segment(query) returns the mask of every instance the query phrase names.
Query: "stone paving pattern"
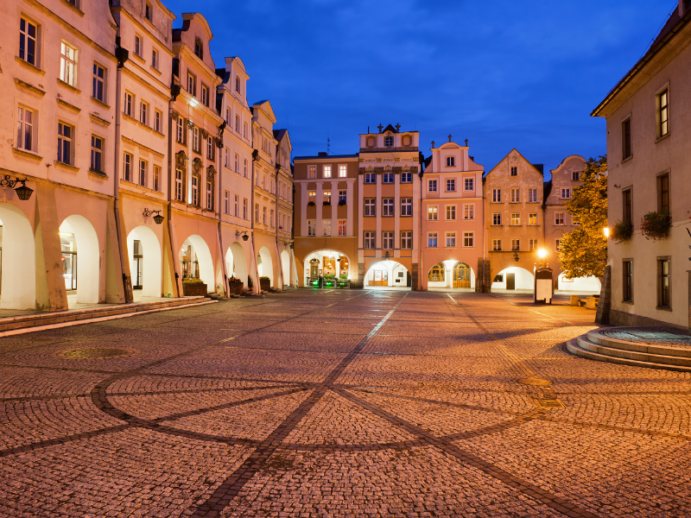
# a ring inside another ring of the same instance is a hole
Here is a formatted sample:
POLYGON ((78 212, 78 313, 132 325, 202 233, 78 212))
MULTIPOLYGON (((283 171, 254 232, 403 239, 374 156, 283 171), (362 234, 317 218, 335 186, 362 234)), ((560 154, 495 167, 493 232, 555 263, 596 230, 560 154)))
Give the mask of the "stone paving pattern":
POLYGON ((594 328, 594 313, 559 300, 552 306, 533 306, 525 295, 301 290, 0 339, 0 517, 239 517, 626 516, 691 516, 691 374, 593 362, 566 354, 563 343, 594 328), (82 349, 109 350, 106 354, 72 353, 82 349))

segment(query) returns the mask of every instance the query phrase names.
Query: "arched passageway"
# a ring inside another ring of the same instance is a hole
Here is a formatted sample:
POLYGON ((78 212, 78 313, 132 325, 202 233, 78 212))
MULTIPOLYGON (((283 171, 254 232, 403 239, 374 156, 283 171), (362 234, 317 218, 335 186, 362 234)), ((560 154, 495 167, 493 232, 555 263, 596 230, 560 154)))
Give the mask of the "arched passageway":
POLYGON ((558 280, 557 289, 561 291, 583 292, 590 293, 600 293, 601 289, 601 285, 600 280, 596 277, 591 276, 572 279, 566 279, 564 271, 559 275, 558 280))
POLYGON ((287 250, 281 251, 280 258, 284 286, 291 286, 291 265, 290 254, 287 250))
POLYGON ((339 251, 326 249, 312 252, 305 257, 304 264, 304 286, 308 286, 319 282, 319 278, 325 276, 333 276, 345 280, 350 279, 350 259, 344 254, 339 251))
POLYGON ((127 238, 127 246, 130 265, 130 271, 135 298, 141 297, 162 297, 162 255, 160 242, 152 229, 146 226, 139 226, 132 230, 127 238))
POLYGON ((36 275, 34 234, 30 222, 21 210, 12 204, 0 203, 0 308, 5 309, 30 310, 36 309, 36 275))
POLYGON ((198 235, 190 235, 184 243, 180 251, 180 260, 182 264, 181 270, 183 274, 183 280, 188 279, 200 279, 207 287, 207 292, 215 292, 215 281, 213 259, 209 248, 204 239, 198 235))
POLYGON ((232 243, 227 251, 225 259, 226 263, 226 273, 230 279, 230 277, 234 277, 242 281, 244 287, 248 287, 248 271, 247 262, 244 249, 242 247, 239 243, 232 243))
POLYGON ((66 218, 59 227, 63 267, 63 275, 68 296, 76 295, 76 303, 99 303, 100 271, 100 258, 98 236, 92 224, 84 217, 80 215, 73 215, 66 218))
POLYGON ((411 279, 410 274, 405 266, 393 260, 383 260, 372 265, 365 276, 364 287, 398 287, 403 288, 410 287, 411 283, 411 279))
POLYGON ((473 269, 465 263, 452 259, 435 264, 428 272, 427 285, 428 289, 442 288, 449 289, 471 289, 475 287, 475 275, 473 269))
POLYGON ((534 278, 532 273, 525 269, 520 267, 508 267, 496 274, 493 280, 491 287, 492 291, 496 289, 509 291, 518 290, 534 290, 534 278))
POLYGON ((275 287, 274 281, 274 277, 273 262, 269 249, 266 247, 262 247, 259 252, 257 259, 257 265, 258 273, 259 277, 268 277, 270 280, 270 286, 275 287))

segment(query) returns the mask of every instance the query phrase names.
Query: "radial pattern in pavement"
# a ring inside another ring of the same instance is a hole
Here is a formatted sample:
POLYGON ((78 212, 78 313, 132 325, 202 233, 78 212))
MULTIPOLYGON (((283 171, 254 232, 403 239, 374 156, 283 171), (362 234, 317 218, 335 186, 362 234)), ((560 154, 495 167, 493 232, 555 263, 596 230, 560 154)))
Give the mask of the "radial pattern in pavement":
POLYGON ((593 328, 593 312, 564 305, 537 308, 521 298, 463 294, 303 290, 264 298, 229 302, 0 340, 0 515, 7 516, 373 516, 453 516, 477 514, 511 516, 679 516, 691 514, 691 492, 686 474, 691 466, 689 399, 691 381, 687 374, 603 364, 569 356, 562 343, 593 328))

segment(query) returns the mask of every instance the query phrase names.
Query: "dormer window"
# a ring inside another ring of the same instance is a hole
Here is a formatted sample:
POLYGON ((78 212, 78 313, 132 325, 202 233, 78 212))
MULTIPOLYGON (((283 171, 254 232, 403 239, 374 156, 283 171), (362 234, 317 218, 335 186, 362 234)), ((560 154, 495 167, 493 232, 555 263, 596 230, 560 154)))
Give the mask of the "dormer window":
POLYGON ((236 92, 239 93, 240 93, 241 89, 240 84, 240 78, 238 77, 236 77, 235 86, 236 92))
POLYGON ((152 18, 153 18, 151 5, 147 2, 145 8, 145 17, 148 21, 152 22, 152 18))
POLYGON ((451 156, 452 157, 447 157, 446 162, 446 166, 449 167, 454 167, 455 165, 455 157, 451 156))
POLYGON ((197 38, 195 41, 195 46, 194 51, 195 55, 201 59, 203 59, 203 46, 201 40, 197 38))
POLYGON ((386 138, 385 136, 385 145, 386 147, 390 147, 393 146, 394 140, 395 139, 391 136, 387 136, 386 138))

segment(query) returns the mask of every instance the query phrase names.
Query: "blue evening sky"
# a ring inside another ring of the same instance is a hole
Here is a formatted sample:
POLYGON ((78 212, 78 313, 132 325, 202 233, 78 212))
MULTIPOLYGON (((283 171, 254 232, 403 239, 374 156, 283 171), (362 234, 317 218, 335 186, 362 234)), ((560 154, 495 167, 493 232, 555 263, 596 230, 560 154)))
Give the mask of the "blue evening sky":
POLYGON ((389 123, 420 132, 421 151, 428 157, 431 140, 442 144, 450 133, 457 143, 469 138, 470 154, 489 171, 515 146, 530 162, 545 164, 545 172, 556 167, 568 155, 594 156, 606 153, 605 120, 590 118, 590 113, 616 83, 645 52, 678 1, 674 0, 580 0, 576 2, 525 0, 201 0, 197 1, 165 0, 165 5, 179 17, 174 26, 181 26, 181 13, 195 9, 206 17, 215 36, 211 49, 217 66, 222 66, 224 56, 240 56, 251 77, 248 87, 248 102, 270 99, 278 120, 276 127, 289 127, 295 157, 325 151, 329 135, 332 154, 356 153, 359 134, 389 123))

